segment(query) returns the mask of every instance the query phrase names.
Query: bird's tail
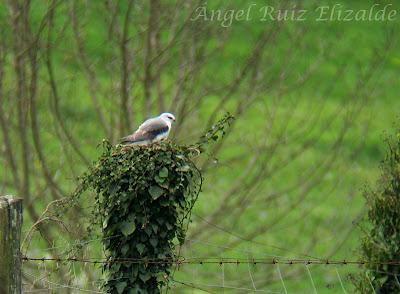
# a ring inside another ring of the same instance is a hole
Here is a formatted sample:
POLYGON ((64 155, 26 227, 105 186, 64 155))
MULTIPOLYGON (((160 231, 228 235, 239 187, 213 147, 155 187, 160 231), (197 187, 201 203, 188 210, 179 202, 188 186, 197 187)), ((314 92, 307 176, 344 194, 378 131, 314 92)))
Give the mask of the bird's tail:
POLYGON ((124 145, 144 145, 148 143, 148 141, 144 140, 139 140, 135 139, 130 136, 126 136, 128 137, 124 137, 119 140, 119 144, 124 145))
POLYGON ((135 139, 134 141, 133 138, 131 136, 128 136, 124 137, 119 140, 119 144, 125 145, 127 144, 131 144, 135 143, 135 139))

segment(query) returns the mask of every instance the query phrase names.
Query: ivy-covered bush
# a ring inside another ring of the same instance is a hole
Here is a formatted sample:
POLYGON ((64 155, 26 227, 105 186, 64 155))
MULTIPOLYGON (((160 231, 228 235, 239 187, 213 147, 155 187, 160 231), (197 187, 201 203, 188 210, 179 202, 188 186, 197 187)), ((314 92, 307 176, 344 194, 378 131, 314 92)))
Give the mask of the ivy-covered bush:
POLYGON ((110 262, 105 264, 103 268, 108 277, 102 288, 108 293, 160 293, 160 289, 167 284, 171 266, 171 260, 174 256, 174 246, 184 240, 186 225, 192 208, 199 192, 201 184, 201 177, 200 173, 190 159, 193 150, 188 147, 180 147, 170 143, 163 143, 146 146, 124 146, 118 145, 114 147, 105 142, 102 156, 85 179, 87 186, 93 188, 96 193, 96 219, 101 220, 106 256, 110 262))
POLYGON ((363 259, 367 262, 365 266, 365 272, 355 279, 355 284, 359 293, 400 293, 400 266, 398 262, 400 259, 400 131, 396 138, 389 138, 387 141, 388 148, 386 157, 382 164, 382 175, 375 190, 369 190, 365 192, 368 210, 368 225, 365 229, 365 235, 362 241, 362 249, 363 259))
MULTIPOLYGON (((146 146, 113 146, 105 140, 103 144, 103 153, 99 159, 80 179, 80 183, 71 197, 60 203, 56 215, 78 205, 80 197, 89 189, 95 191, 95 203, 92 218, 88 227, 89 236, 97 233, 96 227, 100 227, 107 262, 102 266, 106 276, 102 289, 108 293, 128 294, 139 293, 160 293, 163 288, 167 288, 171 270, 175 256, 175 245, 183 243, 190 218, 191 211, 201 190, 202 178, 192 159, 206 152, 209 145, 223 137, 234 118, 228 113, 215 124, 194 145, 179 146, 170 142, 164 142, 146 146)), ((67 250, 68 257, 76 258, 83 246, 81 240, 76 240, 76 245, 67 250)), ((89 238, 82 235, 81 239, 89 238)))

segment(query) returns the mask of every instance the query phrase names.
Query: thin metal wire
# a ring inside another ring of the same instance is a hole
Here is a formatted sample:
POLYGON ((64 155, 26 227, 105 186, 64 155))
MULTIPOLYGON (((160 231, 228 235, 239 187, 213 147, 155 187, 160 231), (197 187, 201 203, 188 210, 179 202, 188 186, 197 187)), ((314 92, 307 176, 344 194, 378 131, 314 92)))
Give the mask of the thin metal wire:
MULTIPOLYGON (((221 272, 222 276, 222 288, 224 289, 225 287, 225 265, 223 262, 221 265, 222 269, 222 274, 221 272)), ((224 290, 222 291, 224 292, 224 290)))
POLYGON ((369 269, 370 273, 371 271, 374 272, 384 274, 391 275, 395 276, 395 277, 399 275, 399 273, 384 271, 379 270, 369 269))
MULTIPOLYGON (((93 242, 106 240, 116 238, 122 235, 117 235, 115 236, 106 237, 102 238, 98 238, 85 241, 82 241, 77 244, 78 245, 83 246, 81 245, 86 245, 93 242)), ((56 249, 64 249, 72 245, 64 245, 56 246, 52 247, 48 247, 40 250, 45 251, 50 251, 56 249)))
POLYGON ((305 266, 306 268, 311 281, 311 283, 313 287, 315 294, 318 294, 315 284, 313 280, 311 272, 308 265, 306 264, 305 266))
POLYGON ((219 226, 215 224, 210 222, 204 218, 197 214, 193 213, 193 215, 209 225, 214 227, 220 231, 221 231, 234 237, 237 239, 251 243, 272 248, 279 250, 284 251, 295 254, 297 256, 301 256, 311 258, 315 258, 315 257, 308 254, 294 252, 289 249, 274 245, 256 241, 245 238, 237 234, 219 226))
POLYGON ((215 264, 219 265, 226 264, 233 264, 237 265, 250 263, 255 265, 260 264, 281 264, 296 265, 300 264, 302 265, 306 264, 321 265, 373 265, 400 265, 400 261, 381 261, 383 262, 356 260, 329 260, 321 258, 322 259, 292 259, 274 258, 270 259, 266 258, 254 258, 250 260, 246 258, 237 258, 233 257, 229 258, 203 257, 182 258, 166 258, 162 259, 140 258, 114 258, 110 259, 102 258, 65 258, 35 257, 21 256, 22 261, 45 262, 49 261, 58 262, 74 262, 100 264, 125 263, 150 264, 163 264, 167 263, 179 265, 190 264, 195 264, 199 265, 206 264, 215 264))
POLYGON ((172 280, 173 283, 177 283, 183 285, 192 289, 194 289, 199 290, 204 292, 213 294, 214 293, 206 289, 201 288, 201 287, 197 285, 199 284, 195 284, 190 282, 191 283, 176 280, 172 280))
POLYGON ((280 279, 285 292, 285 294, 288 294, 288 292, 284 282, 282 274, 280 269, 279 264, 276 264, 277 269, 279 276, 280 279))
MULTIPOLYGON (((66 288, 74 290, 78 290, 82 292, 94 293, 98 293, 105 294, 106 292, 97 291, 93 290, 80 288, 75 286, 65 285, 53 282, 46 279, 45 282, 49 284, 57 286, 57 288, 66 288)), ((38 278, 36 276, 26 272, 24 272, 25 275, 30 276, 34 278, 38 278)), ((42 281, 41 281, 42 283, 44 282, 42 281)), ((49 289, 51 289, 50 287, 49 289)))
POLYGON ((248 270, 251 281, 253 286, 254 290, 258 290, 257 289, 255 285, 254 280, 251 273, 250 263, 246 264, 248 265, 248 270))
MULTIPOLYGON (((222 249, 226 249, 230 251, 238 252, 247 254, 251 254, 254 252, 247 250, 242 250, 235 248, 227 246, 224 246, 208 242, 195 239, 189 239, 187 240, 204 246, 209 246, 222 249)), ((264 254, 263 253, 262 258, 265 258, 270 257, 275 258, 285 258, 285 256, 278 255, 264 254)))
MULTIPOLYGON (((215 285, 198 283, 195 284, 191 282, 182 281, 174 280, 176 282, 187 286, 200 287, 213 288, 217 289, 221 289, 223 288, 219 285, 215 285)), ((260 290, 256 290, 249 288, 241 287, 225 286, 224 289, 241 290, 255 292, 261 292, 273 294, 283 294, 280 292, 276 292, 267 290, 263 290, 259 289, 260 290)), ((200 288, 197 289, 200 289, 204 291, 204 290, 200 288)))
POLYGON ((375 289, 370 278, 368 274, 368 271, 366 271, 365 274, 370 285, 372 289, 373 293, 376 293, 375 289))
POLYGON ((394 277, 396 281, 396 283, 400 290, 400 282, 397 276, 399 275, 394 275, 394 277))
POLYGON ((346 291, 340 275, 338 270, 336 266, 335 269, 335 270, 340 283, 342 289, 345 294, 347 294, 347 291, 346 291))
MULTIPOLYGON (((195 267, 192 267, 192 281, 196 281, 196 277, 197 277, 196 271, 199 270, 195 267)), ((188 249, 191 257, 193 257, 192 243, 189 239, 188 244, 188 249)), ((194 294, 194 288, 192 288, 191 293, 194 294)))
POLYGON ((52 290, 57 288, 42 288, 40 289, 24 290, 22 290, 22 293, 44 293, 42 292, 46 290, 47 291, 52 290))

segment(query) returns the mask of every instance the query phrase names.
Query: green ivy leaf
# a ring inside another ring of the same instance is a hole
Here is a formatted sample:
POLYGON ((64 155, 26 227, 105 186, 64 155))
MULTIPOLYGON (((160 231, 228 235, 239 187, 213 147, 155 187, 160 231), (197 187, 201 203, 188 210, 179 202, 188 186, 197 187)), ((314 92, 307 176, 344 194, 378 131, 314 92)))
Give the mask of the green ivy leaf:
POLYGON ((112 195, 116 193, 118 191, 120 187, 118 185, 114 184, 115 185, 111 185, 109 188, 109 194, 112 195))
POLYGON ((168 222, 166 222, 165 224, 168 230, 170 230, 174 227, 168 222))
POLYGON ((117 272, 120 270, 121 264, 122 263, 115 263, 117 264, 113 264, 111 267, 112 271, 117 272))
POLYGON ((132 234, 136 229, 135 222, 133 221, 125 221, 121 223, 119 227, 123 235, 126 237, 132 234))
POLYGON ((108 219, 104 219, 102 226, 104 230, 107 226, 108 224, 108 219))
POLYGON ((133 287, 135 288, 130 289, 128 293, 130 294, 134 294, 141 293, 143 292, 139 290, 141 289, 137 286, 133 287))
POLYGON ((142 281, 145 282, 147 281, 151 278, 151 274, 148 272, 144 272, 146 273, 141 273, 139 276, 142 281))
POLYGON ((117 291, 119 294, 123 293, 123 292, 127 285, 127 282, 123 281, 125 282, 120 282, 116 284, 117 291))
POLYGON ((129 245, 128 244, 124 244, 126 245, 123 245, 121 249, 121 253, 124 255, 126 255, 126 253, 127 253, 129 249, 129 245))
POLYGON ((158 240, 154 238, 152 238, 149 240, 151 245, 152 245, 155 249, 158 243, 158 240))
POLYGON ((154 178, 158 185, 159 183, 160 185, 161 186, 166 180, 166 178, 163 178, 158 175, 157 174, 154 178))
POLYGON ((159 172, 159 177, 163 178, 167 178, 168 176, 168 169, 165 167, 163 167, 159 172))
POLYGON ((139 264, 131 264, 132 276, 132 277, 136 278, 138 276, 139 270, 139 264))
POLYGON ((148 191, 149 191, 150 194, 153 199, 156 200, 158 198, 162 195, 163 195, 164 191, 161 187, 157 186, 151 186, 148 191))
POLYGON ((144 252, 145 246, 144 244, 138 243, 136 246, 137 249, 140 255, 141 254, 144 252))
POLYGON ((149 237, 152 233, 152 228, 150 226, 146 226, 144 230, 145 230, 146 233, 149 237))

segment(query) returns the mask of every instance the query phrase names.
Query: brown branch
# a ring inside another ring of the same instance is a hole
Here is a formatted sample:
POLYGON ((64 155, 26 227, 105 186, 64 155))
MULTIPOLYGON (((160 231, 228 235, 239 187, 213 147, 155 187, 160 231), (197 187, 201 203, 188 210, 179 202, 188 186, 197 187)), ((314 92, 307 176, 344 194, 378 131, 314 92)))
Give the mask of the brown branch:
MULTIPOLYGON (((22 23, 21 18, 27 14, 27 7, 24 5, 19 6, 17 2, 9 0, 9 3, 11 20, 11 26, 13 33, 14 40, 13 45, 14 55, 14 70, 16 77, 16 90, 15 95, 18 101, 17 108, 18 134, 21 145, 22 175, 22 182, 20 186, 19 194, 29 203, 31 195, 30 190, 30 175, 29 171, 30 167, 30 146, 28 142, 27 113, 28 104, 26 99, 27 87, 25 82, 26 78, 26 70, 25 66, 26 52, 24 52, 24 43, 26 39, 26 33, 22 27, 22 23)), ((37 219, 38 215, 33 207, 28 209, 29 216, 33 219, 37 219)))
POLYGON ((4 92, 3 83, 5 74, 4 69, 6 54, 5 49, 5 45, 3 39, 4 38, 0 38, 0 127, 3 135, 2 139, 5 147, 5 151, 6 159, 10 167, 13 178, 14 186, 16 188, 20 187, 20 183, 17 166, 11 140, 10 137, 7 120, 5 116, 5 111, 3 107, 4 101, 4 92))
POLYGON ((70 14, 75 41, 77 46, 76 47, 77 55, 82 65, 86 79, 88 83, 88 86, 93 105, 97 115, 100 123, 106 135, 110 137, 111 131, 105 118, 99 102, 97 97, 98 83, 96 79, 95 74, 91 68, 90 64, 86 55, 83 41, 79 30, 76 12, 77 8, 76 5, 77 1, 75 0, 71 4, 70 14))
POLYGON ((143 105, 142 110, 145 116, 149 115, 151 111, 152 101, 151 93, 152 79, 152 67, 151 60, 153 48, 154 23, 155 19, 156 5, 157 5, 156 0, 150 0, 150 8, 148 19, 146 40, 145 47, 143 55, 144 61, 144 69, 143 88, 144 96, 143 101, 143 105))
MULTIPOLYGON (((57 87, 57 84, 55 80, 52 62, 52 54, 51 37, 53 26, 54 12, 54 5, 52 5, 53 8, 50 8, 47 43, 46 58, 46 62, 47 72, 49 77, 52 94, 51 96, 54 108, 54 113, 52 112, 53 116, 58 124, 59 124, 61 129, 67 140, 74 150, 85 164, 88 166, 89 162, 87 158, 83 155, 76 141, 68 131, 66 127, 59 108, 59 100, 60 100, 57 87)), ((60 142, 63 146, 63 140, 60 140, 60 142)))
POLYGON ((206 126, 206 130, 210 128, 214 121, 217 115, 232 96, 239 88, 242 83, 252 67, 258 60, 263 52, 266 45, 276 37, 279 31, 283 28, 283 24, 280 22, 276 22, 274 25, 270 26, 268 30, 266 29, 261 33, 259 38, 254 47, 248 55, 247 59, 236 78, 234 78, 230 85, 230 87, 226 93, 219 101, 219 102, 212 112, 208 119, 206 126))
POLYGON ((131 129, 132 123, 132 111, 131 107, 129 103, 129 94, 131 86, 130 84, 129 61, 128 41, 129 35, 129 25, 131 14, 132 9, 134 1, 133 0, 129 0, 125 15, 122 34, 120 43, 121 61, 121 84, 120 91, 121 95, 120 114, 120 137, 124 136, 131 129))
MULTIPOLYGON (((43 151, 44 150, 41 141, 38 122, 37 117, 36 102, 37 90, 37 76, 38 72, 37 57, 38 44, 36 42, 36 46, 31 46, 29 53, 30 71, 29 92, 30 112, 31 124, 32 136, 35 149, 40 163, 42 168, 43 174, 50 187, 53 194, 54 198, 63 197, 65 194, 61 189, 55 182, 47 164, 43 151)), ((27 22, 25 29, 32 41, 32 36, 29 31, 29 25, 27 22)), ((39 40, 38 36, 35 40, 39 40)))

